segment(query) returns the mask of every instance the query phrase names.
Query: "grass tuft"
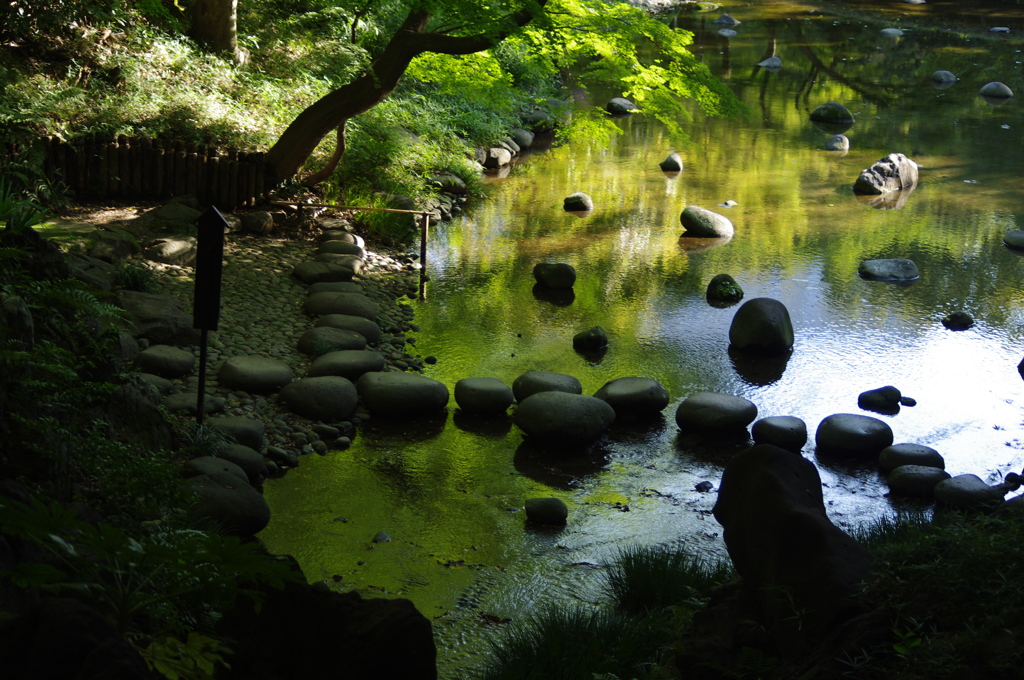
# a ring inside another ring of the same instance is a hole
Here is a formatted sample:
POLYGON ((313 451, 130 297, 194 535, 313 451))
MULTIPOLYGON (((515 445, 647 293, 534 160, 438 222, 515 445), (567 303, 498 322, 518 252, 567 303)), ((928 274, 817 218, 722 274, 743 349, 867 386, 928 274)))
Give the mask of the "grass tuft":
POLYGON ((618 606, 625 611, 637 613, 684 605, 697 608, 701 605, 707 592, 714 586, 736 576, 730 563, 710 561, 704 557, 662 547, 649 548, 632 546, 620 550, 617 560, 608 569, 608 587, 618 606))

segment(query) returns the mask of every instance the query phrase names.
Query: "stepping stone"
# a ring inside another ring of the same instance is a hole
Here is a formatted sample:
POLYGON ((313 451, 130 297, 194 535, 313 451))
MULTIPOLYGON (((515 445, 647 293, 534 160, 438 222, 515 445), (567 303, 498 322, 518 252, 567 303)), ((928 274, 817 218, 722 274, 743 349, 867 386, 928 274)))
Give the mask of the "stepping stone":
POLYGON ((595 397, 558 391, 545 391, 533 394, 520 402, 513 418, 514 422, 527 436, 546 443, 555 443, 570 446, 586 446, 601 437, 615 420, 615 411, 609 404, 595 397))
MULTIPOLYGON (((193 416, 197 415, 198 409, 198 392, 176 393, 164 397, 161 403, 166 410, 171 413, 187 413, 193 416)), ((226 403, 224 398, 208 395, 204 396, 204 414, 220 413, 225 410, 226 403)))
POLYGON ((514 401, 513 390, 502 381, 496 378, 480 377, 462 379, 457 382, 454 389, 454 396, 457 404, 464 412, 482 415, 490 415, 503 414, 514 401))
POLYGON ((257 484, 267 475, 266 463, 262 455, 250 447, 239 444, 230 444, 217 453, 217 457, 238 466, 246 475, 250 483, 257 484))
POLYGON ((344 350, 364 350, 367 344, 366 338, 354 331, 335 328, 328 326, 318 326, 307 331, 298 339, 297 348, 300 353, 316 357, 329 352, 344 350))
POLYGON ((410 418, 437 413, 446 407, 449 400, 449 389, 441 382, 416 374, 400 372, 370 372, 362 375, 355 384, 360 399, 368 411, 373 415, 395 418, 410 418))
POLYGON ((267 393, 276 391, 288 384, 294 379, 293 371, 287 363, 278 359, 256 356, 236 356, 228 359, 222 364, 218 372, 218 384, 234 390, 259 393, 267 393))
POLYGON ((950 474, 936 467, 913 465, 902 465, 892 470, 887 477, 887 482, 891 492, 898 496, 926 499, 933 498, 935 487, 941 482, 950 478, 950 474))
POLYGON ((675 416, 677 424, 683 432, 694 432, 707 435, 732 434, 747 427, 757 417, 757 406, 750 401, 741 397, 715 392, 698 392, 686 398, 678 407, 675 416))
POLYGON ((569 375, 546 371, 530 371, 519 376, 512 384, 512 390, 516 401, 521 402, 534 394, 545 391, 557 391, 575 394, 582 394, 582 386, 578 379, 569 375))
POLYGON ((358 400, 356 388, 350 380, 337 376, 321 376, 298 379, 282 389, 279 395, 279 401, 283 403, 293 412, 303 417, 328 422, 345 420, 355 411, 358 400))
POLYGON ((317 319, 316 327, 326 326, 346 330, 350 330, 360 334, 365 338, 368 344, 374 345, 380 342, 382 337, 382 331, 376 322, 365 317, 346 314, 328 314, 317 319))
POLYGON ((190 488, 198 495, 198 500, 189 509, 189 513, 195 518, 211 522, 220 530, 228 534, 245 537, 255 535, 270 523, 270 509, 262 495, 245 482, 240 481, 235 475, 219 472, 192 477, 189 481, 190 488))
POLYGON ((344 350, 328 352, 316 358, 310 366, 307 372, 308 377, 329 376, 340 376, 355 381, 365 373, 383 371, 386 364, 385 358, 381 353, 370 350, 358 349, 360 350, 344 350))
POLYGON ((182 470, 182 474, 186 477, 191 477, 219 472, 225 473, 233 475, 243 482, 248 483, 249 481, 248 477, 241 467, 234 463, 214 456, 200 456, 184 463, 182 470))
POLYGON ((979 476, 972 474, 962 474, 940 482, 934 487, 934 494, 936 501, 940 504, 953 509, 987 512, 994 510, 1003 504, 1004 492, 987 484, 979 476))
POLYGON ((265 427, 263 421, 243 416, 222 416, 207 421, 209 427, 219 430, 236 443, 242 444, 258 451, 262 450, 265 427))
POLYGON ((362 317, 375 322, 379 312, 377 305, 367 296, 355 293, 336 293, 324 292, 308 295, 304 301, 304 308, 307 314, 315 316, 321 315, 340 314, 362 317))
POLYGON ((179 378, 192 372, 196 362, 195 356, 191 351, 187 351, 180 348, 168 345, 154 345, 140 352, 136 360, 136 364, 140 371, 157 375, 168 379, 179 378))
POLYGON ((336 281, 330 282, 329 281, 314 283, 307 288, 307 295, 322 292, 337 292, 365 294, 363 287, 356 283, 349 281, 336 281))
POLYGON ((881 451, 878 462, 881 469, 888 473, 900 466, 909 465, 931 467, 944 470, 944 459, 935 449, 923 445, 911 443, 901 443, 887 447, 881 451))
POLYGON ((323 282, 338 282, 351 281, 355 270, 340 264, 320 261, 309 261, 298 264, 293 268, 292 275, 307 285, 323 282))
POLYGON ((792 416, 774 416, 761 419, 754 423, 751 432, 754 442, 758 444, 771 444, 799 454, 807 440, 807 430, 805 422, 800 418, 792 416))
POLYGON ((617 416, 628 415, 640 417, 654 417, 660 414, 669 403, 670 399, 668 391, 657 381, 646 377, 621 377, 608 382, 596 391, 594 396, 608 403, 615 411, 617 416))
POLYGON ((882 450, 893 444, 893 433, 888 424, 876 418, 857 414, 835 414, 827 417, 821 421, 816 432, 816 447, 819 454, 842 457, 877 460, 882 450))

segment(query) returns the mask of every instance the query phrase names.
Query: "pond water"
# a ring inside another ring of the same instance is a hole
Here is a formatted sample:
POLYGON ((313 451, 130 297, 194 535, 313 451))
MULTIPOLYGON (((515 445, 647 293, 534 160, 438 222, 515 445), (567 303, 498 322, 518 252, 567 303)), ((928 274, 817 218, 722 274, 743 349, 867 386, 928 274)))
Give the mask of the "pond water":
MULTIPOLYGON (((993 483, 1024 466, 1024 382, 1015 367, 1024 355, 1024 258, 1001 244, 1006 230, 1024 228, 1021 45, 1012 35, 989 38, 907 28, 901 38, 884 38, 879 30, 933 5, 888 6, 887 24, 867 23, 781 3, 757 3, 671 19, 697 36, 693 50, 752 110, 746 120, 707 119, 693 108, 689 145, 673 144, 662 125, 639 114, 618 120, 622 133, 607 142, 556 147, 527 156, 461 219, 436 228, 429 243, 426 299, 415 303, 418 353, 440 358, 424 372, 452 388, 460 378, 489 376, 511 382, 530 369, 576 375, 588 395, 618 376, 646 376, 660 381, 672 396, 662 422, 615 429, 588 455, 564 456, 532 449, 509 420, 483 421, 460 415, 453 400, 442 416, 420 423, 366 422, 350 450, 303 458, 302 466, 265 485, 274 518, 261 537, 271 551, 295 555, 310 579, 370 596, 407 597, 435 624, 441 678, 467 678, 503 619, 518 619, 552 603, 603 603, 603 568, 624 545, 671 545, 725 559, 720 527, 710 513, 716 495, 694 490, 701 480, 717 486, 725 462, 743 443, 701 442, 681 435, 673 419, 677 404, 694 391, 720 391, 747 397, 764 416, 795 415, 806 421, 811 439, 802 454, 819 467, 830 518, 848 529, 915 504, 891 499, 877 469, 815 457, 813 433, 824 416, 858 412, 857 394, 891 383, 918 403, 886 419, 898 442, 917 442, 939 449, 951 474, 973 473, 993 483), (755 368, 730 358, 727 331, 736 308, 714 308, 705 301, 706 283, 718 273, 730 273, 750 297, 775 297, 788 307, 797 333, 789 361, 755 368), (890 152, 901 152, 920 164, 921 182, 898 209, 879 209, 857 199, 850 189, 859 172, 890 152), (680 241, 679 213, 689 204, 717 211, 733 220, 736 236, 712 249, 695 249, 680 241), (857 117, 846 156, 824 150, 827 134, 809 122, 809 111, 828 101, 843 102, 857 117), (570 305, 535 297, 532 267, 542 261, 569 262, 579 274, 570 305), (922 276, 910 285, 864 281, 856 273, 862 259, 911 258, 922 276), (570 506, 569 524, 560 531, 536 529, 524 523, 523 499, 556 495, 570 506), (599 361, 573 351, 572 335, 597 325, 607 330, 611 347, 599 361), (996 107, 976 94, 989 81, 1002 81, 1021 94, 996 107), (596 209, 585 218, 563 212, 561 199, 579 190, 592 196, 596 209), (948 331, 940 319, 957 309, 970 313, 977 323, 967 331, 948 331), (712 21, 724 10, 742 21, 731 39, 720 38, 712 21), (675 149, 686 165, 678 176, 665 176, 657 164, 675 149), (942 68, 961 78, 954 86, 938 90, 929 76, 942 68), (782 58, 782 70, 772 74, 755 64, 773 54, 782 58), (380 530, 390 534, 390 542, 371 542, 380 530)), ((591 93, 597 105, 620 93, 591 93)))

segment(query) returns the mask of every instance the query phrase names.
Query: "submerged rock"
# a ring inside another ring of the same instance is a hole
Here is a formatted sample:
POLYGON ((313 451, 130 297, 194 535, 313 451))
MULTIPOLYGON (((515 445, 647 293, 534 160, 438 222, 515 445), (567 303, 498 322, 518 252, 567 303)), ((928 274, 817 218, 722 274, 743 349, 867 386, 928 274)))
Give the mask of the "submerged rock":
POLYGON ((863 279, 883 281, 912 281, 918 279, 920 275, 916 265, 912 260, 896 258, 892 259, 878 259, 861 261, 858 272, 863 279))

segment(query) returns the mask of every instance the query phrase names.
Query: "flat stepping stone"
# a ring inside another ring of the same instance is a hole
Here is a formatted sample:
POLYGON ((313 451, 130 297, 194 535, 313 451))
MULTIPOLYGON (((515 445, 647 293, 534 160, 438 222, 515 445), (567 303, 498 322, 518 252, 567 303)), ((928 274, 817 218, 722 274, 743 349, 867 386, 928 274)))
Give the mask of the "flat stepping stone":
POLYGON ((365 257, 365 250, 357 244, 341 240, 329 240, 321 242, 315 254, 338 254, 353 255, 361 259, 365 257))
POLYGON ((529 437, 543 442, 577 446, 585 446, 595 441, 603 435, 615 420, 615 411, 609 404, 595 397, 558 391, 544 391, 531 395, 519 403, 513 418, 514 423, 529 437))
POLYGON ((303 378, 295 381, 281 390, 278 399, 294 413, 303 417, 328 422, 345 420, 354 412, 358 401, 358 394, 352 381, 339 376, 319 376, 303 378))
POLYGON ((437 413, 446 407, 450 397, 448 388, 443 383, 421 375, 401 372, 370 372, 362 375, 355 384, 360 399, 368 411, 373 415, 395 418, 410 418, 437 413))
POLYGON ((698 392, 688 397, 678 406, 675 416, 677 424, 683 432, 692 432, 707 435, 732 434, 747 427, 757 417, 757 406, 743 397, 714 392, 698 392))
POLYGON ((322 292, 329 292, 336 293, 340 292, 365 294, 363 287, 356 283, 349 281, 334 281, 332 282, 320 282, 310 285, 307 291, 307 295, 322 292))
POLYGON ((368 344, 374 345, 380 342, 382 337, 382 331, 376 322, 364 317, 345 314, 327 314, 316 320, 316 327, 326 326, 346 330, 350 330, 360 334, 365 338, 368 344))
POLYGON ((380 353, 372 350, 359 349, 355 350, 344 350, 328 352, 317 357, 310 366, 307 372, 308 377, 329 376, 340 376, 355 381, 364 374, 370 372, 379 372, 384 370, 386 363, 385 357, 380 353))
POLYGON ((140 352, 136 360, 136 364, 140 371, 154 374, 168 379, 179 378, 192 372, 195 366, 196 360, 195 355, 190 351, 168 345, 154 345, 140 352))
POLYGON ((335 328, 330 326, 319 326, 308 330, 301 336, 297 343, 298 352, 313 356, 319 356, 326 353, 343 350, 360 350, 365 349, 367 342, 366 338, 355 331, 335 328))
POLYGON ((953 509, 986 512, 996 509, 1003 504, 1004 492, 987 484, 979 476, 972 474, 962 474, 940 482, 935 486, 934 491, 935 500, 940 504, 953 509))
POLYGON ((217 452, 217 458, 237 465, 246 475, 250 483, 257 484, 263 480, 267 475, 266 462, 262 455, 252 448, 239 444, 230 444, 217 452))
POLYGON ((354 274, 353 269, 334 263, 319 261, 309 261, 300 263, 293 268, 292 275, 307 285, 322 282, 328 282, 351 281, 354 274))
POLYGON ((326 292, 308 295, 303 302, 306 313, 314 316, 334 314, 340 314, 363 317, 374 322, 379 312, 377 305, 367 296, 356 293, 335 293, 326 292))
POLYGON ((847 457, 877 461, 881 451, 893 443, 893 434, 889 425, 880 419, 858 414, 833 414, 822 420, 816 432, 816 447, 819 454, 842 457, 847 457))
POLYGON ((556 526, 567 524, 568 510, 566 505, 560 498, 532 498, 525 501, 524 507, 527 520, 536 524, 556 526))
POLYGON ((270 509, 262 495, 246 482, 239 480, 235 475, 224 473, 212 473, 193 477, 189 481, 190 488, 199 498, 189 509, 189 514, 195 518, 212 522, 219 530, 232 535, 247 537, 255 535, 270 523, 270 509))
POLYGON ((350 271, 355 275, 361 272, 365 264, 362 258, 351 254, 327 253, 320 253, 313 258, 315 262, 328 264, 334 266, 339 266, 350 271))
POLYGON ((887 447, 880 452, 878 463, 880 468, 885 472, 890 472, 900 466, 909 465, 931 467, 943 470, 945 466, 944 459, 939 452, 932 448, 924 445, 911 443, 901 443, 887 447))
POLYGON ((323 233, 318 237, 318 241, 322 242, 327 241, 344 241, 365 248, 365 240, 360 235, 330 226, 335 220, 329 219, 322 222, 323 226, 327 227, 323 233))
POLYGON ((752 425, 751 432, 754 442, 758 444, 771 444, 795 453, 799 453, 807 441, 807 430, 805 422, 800 418, 792 416, 773 416, 759 420, 752 425))
POLYGON ((263 421, 243 416, 222 416, 207 421, 209 427, 219 430, 233 442, 245 445, 257 451, 262 450, 265 431, 265 425, 263 421))
POLYGON ((895 495, 914 498, 929 499, 933 498, 935 487, 941 482, 950 478, 950 474, 936 467, 913 465, 902 465, 892 470, 887 477, 887 482, 891 492, 895 495))
POLYGON ((644 377, 621 377, 606 383, 595 392, 594 396, 608 403, 614 410, 617 416, 630 415, 637 417, 654 417, 658 415, 668 406, 670 399, 668 391, 656 380, 644 377))
POLYGON ((234 463, 214 456, 200 456, 184 463, 182 470, 182 474, 186 477, 191 477, 213 473, 220 472, 233 475, 243 482, 249 483, 248 477, 241 467, 234 463))
POLYGON ((516 401, 520 402, 537 393, 545 391, 557 391, 575 394, 582 394, 582 385, 578 379, 570 375, 547 371, 530 371, 519 376, 512 384, 512 390, 516 401))
POLYGON ((268 393, 276 391, 288 384, 294 379, 294 374, 290 366, 282 360, 258 356, 235 356, 228 359, 222 364, 218 372, 218 384, 230 389, 261 393, 268 393))
POLYGON ((496 378, 479 377, 475 378, 465 378, 458 381, 454 388, 454 397, 459 408, 465 412, 480 415, 496 415, 505 413, 514 401, 513 391, 507 384, 496 378))

